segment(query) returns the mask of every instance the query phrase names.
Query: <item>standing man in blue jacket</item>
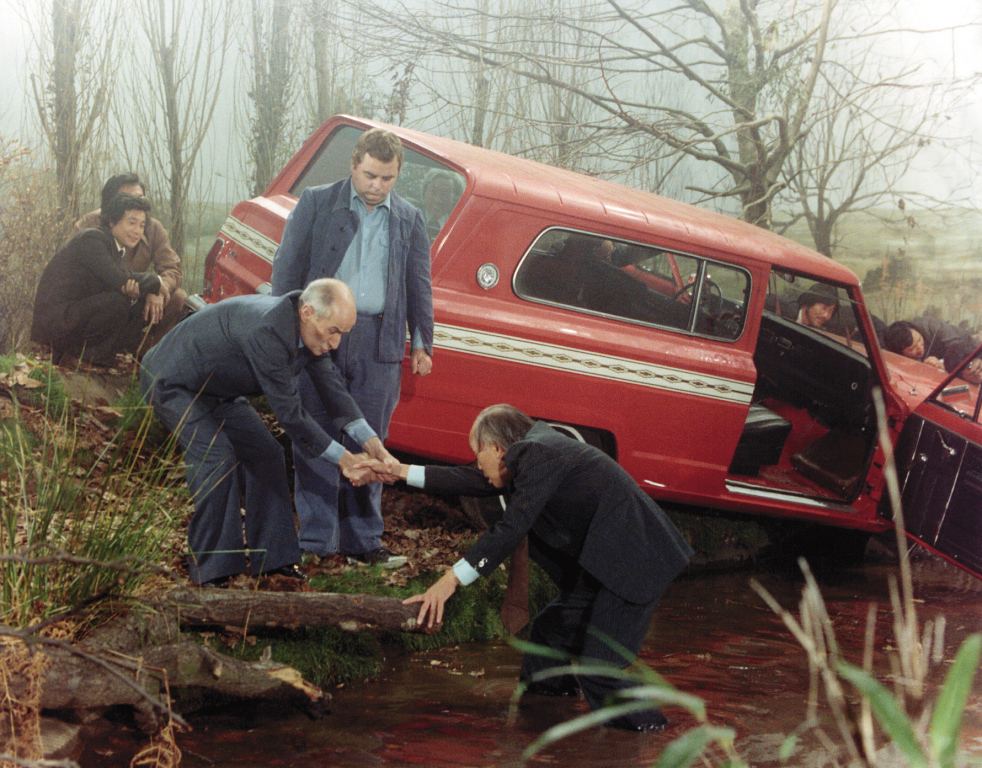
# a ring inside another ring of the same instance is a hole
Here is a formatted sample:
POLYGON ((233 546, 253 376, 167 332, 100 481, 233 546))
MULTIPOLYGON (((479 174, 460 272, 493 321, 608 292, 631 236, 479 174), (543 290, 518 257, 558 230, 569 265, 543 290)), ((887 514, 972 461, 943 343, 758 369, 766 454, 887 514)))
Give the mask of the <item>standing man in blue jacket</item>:
MULTIPOLYGON (((274 296, 301 289, 316 278, 335 277, 350 285, 356 300, 357 322, 332 355, 352 395, 371 427, 384 440, 399 397, 407 330, 412 341, 411 370, 414 375, 426 376, 432 369, 433 318, 429 242, 423 217, 417 209, 392 191, 402 167, 403 149, 399 138, 388 130, 372 129, 361 136, 352 154, 350 178, 328 185, 306 188, 288 219, 273 263, 272 284, 274 296)), ((395 555, 382 546, 381 483, 354 487, 336 473, 328 475, 311 466, 303 456, 296 456, 295 502, 300 522, 300 543, 303 550, 322 557, 339 551, 355 561, 395 568, 405 564, 406 558, 395 555)), ((343 439, 332 428, 309 381, 302 381, 303 404, 335 439, 343 439)))

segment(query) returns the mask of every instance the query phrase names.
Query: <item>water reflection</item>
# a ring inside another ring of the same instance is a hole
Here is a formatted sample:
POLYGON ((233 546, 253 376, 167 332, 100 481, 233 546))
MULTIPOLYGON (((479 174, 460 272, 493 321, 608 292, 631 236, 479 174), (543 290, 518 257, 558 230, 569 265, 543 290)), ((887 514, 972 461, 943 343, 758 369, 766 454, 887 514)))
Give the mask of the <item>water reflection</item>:
MULTIPOLYGON (((496 767, 520 765, 520 753, 546 728, 588 710, 584 702, 526 696, 512 720, 508 708, 517 677, 519 654, 506 645, 495 643, 460 647, 393 659, 381 681, 335 691, 335 712, 318 722, 302 716, 254 709, 196 718, 194 732, 179 737, 186 768, 214 765, 242 768, 277 766, 373 766, 496 767)), ((741 572, 679 579, 662 601, 641 658, 680 688, 706 699, 710 722, 738 730, 737 749, 756 766, 778 766, 778 746, 806 717, 809 674, 804 654, 780 621, 750 588, 749 578, 754 575, 782 605, 796 611, 801 581, 786 575, 741 572)), ((886 566, 872 566, 836 575, 835 582, 819 582, 844 653, 854 662, 860 662, 868 603, 877 602, 877 668, 889 668, 882 650, 892 639, 886 566)), ((696 724, 687 714, 667 709, 672 724, 662 733, 641 735, 600 728, 566 739, 542 753, 532 764, 583 768, 650 765, 666 744, 696 724)), ((946 658, 949 662, 967 633, 982 630, 982 603, 977 592, 955 590, 943 579, 926 579, 917 585, 919 620, 947 616, 946 658)), ((982 754, 982 682, 977 679, 966 716, 964 745, 982 754)), ((818 741, 805 742, 791 765, 821 765, 825 759, 818 741)), ((942 680, 946 666, 933 676, 935 685, 942 680)))

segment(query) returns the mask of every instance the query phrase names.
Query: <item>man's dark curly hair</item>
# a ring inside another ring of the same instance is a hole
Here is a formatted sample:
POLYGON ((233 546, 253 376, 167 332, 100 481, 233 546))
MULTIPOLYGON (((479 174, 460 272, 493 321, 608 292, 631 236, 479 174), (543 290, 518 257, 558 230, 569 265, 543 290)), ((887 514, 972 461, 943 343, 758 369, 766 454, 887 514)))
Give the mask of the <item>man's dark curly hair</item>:
POLYGON ((891 351, 900 354, 913 343, 912 327, 907 321, 898 321, 891 324, 887 329, 884 335, 884 346, 891 351))

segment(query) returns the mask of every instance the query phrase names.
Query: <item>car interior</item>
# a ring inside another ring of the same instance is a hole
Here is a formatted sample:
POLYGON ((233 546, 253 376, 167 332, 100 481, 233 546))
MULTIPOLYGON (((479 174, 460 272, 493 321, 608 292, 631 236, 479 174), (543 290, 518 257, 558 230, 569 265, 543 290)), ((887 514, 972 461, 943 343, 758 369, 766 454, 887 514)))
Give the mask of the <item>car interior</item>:
POLYGON ((742 333, 750 284, 749 275, 735 267, 648 246, 618 241, 596 235, 553 229, 539 237, 518 268, 515 280, 515 291, 524 298, 555 304, 580 310, 727 340, 736 340, 742 333))
POLYGON ((799 320, 797 302, 785 300, 785 305, 794 308, 793 317, 782 316, 778 302, 768 302, 774 309, 764 309, 754 357, 758 378, 744 430, 730 469, 733 474, 757 478, 758 483, 812 496, 832 497, 848 501, 857 495, 876 441, 875 411, 872 406, 872 369, 860 342, 827 331, 824 327, 812 327, 799 320))

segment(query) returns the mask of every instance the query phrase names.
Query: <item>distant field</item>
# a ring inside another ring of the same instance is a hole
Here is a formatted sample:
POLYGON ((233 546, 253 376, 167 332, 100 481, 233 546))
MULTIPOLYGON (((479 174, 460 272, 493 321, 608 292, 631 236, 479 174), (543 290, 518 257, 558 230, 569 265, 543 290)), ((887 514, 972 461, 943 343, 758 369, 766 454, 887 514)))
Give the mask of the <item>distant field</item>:
MULTIPOLYGON (((899 210, 874 213, 856 213, 845 217, 839 228, 839 244, 834 258, 854 271, 862 282, 870 270, 883 266, 891 256, 906 256, 914 262, 917 281, 904 296, 894 295, 888 297, 872 294, 866 297, 873 310, 887 321, 917 316, 930 311, 951 322, 966 320, 973 326, 982 325, 982 212, 965 209, 950 209, 942 213, 931 211, 908 211, 909 219, 904 218, 899 210)), ((814 247, 806 226, 802 225, 787 234, 793 240, 814 247)))

